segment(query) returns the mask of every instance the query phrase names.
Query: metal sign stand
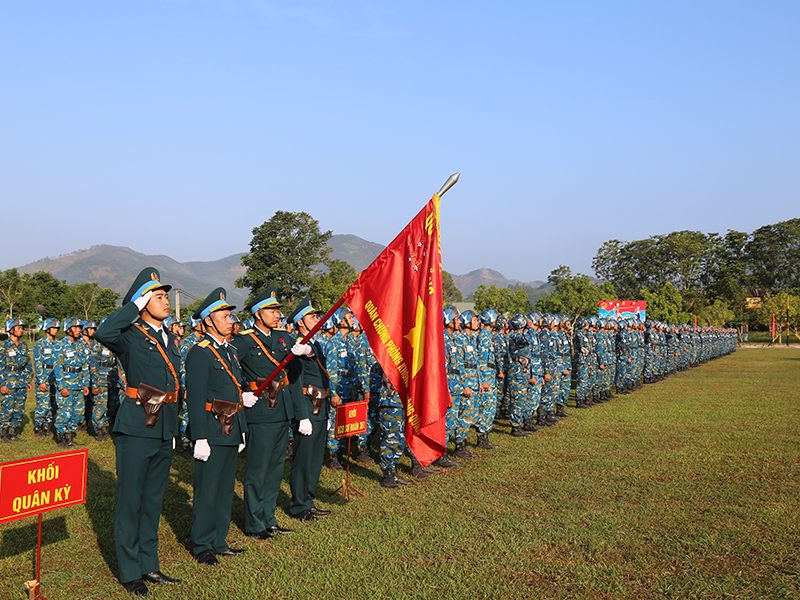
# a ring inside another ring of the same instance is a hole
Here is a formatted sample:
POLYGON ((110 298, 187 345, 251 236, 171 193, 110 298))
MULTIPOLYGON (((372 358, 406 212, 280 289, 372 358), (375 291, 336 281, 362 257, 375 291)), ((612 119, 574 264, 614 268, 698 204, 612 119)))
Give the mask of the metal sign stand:
POLYGON ((352 436, 348 437, 347 452, 347 459, 346 478, 341 481, 341 485, 329 495, 332 496, 341 490, 348 501, 350 500, 350 492, 351 490, 360 496, 365 497, 364 495, 349 483, 349 478, 351 458, 350 459, 351 442, 352 436))

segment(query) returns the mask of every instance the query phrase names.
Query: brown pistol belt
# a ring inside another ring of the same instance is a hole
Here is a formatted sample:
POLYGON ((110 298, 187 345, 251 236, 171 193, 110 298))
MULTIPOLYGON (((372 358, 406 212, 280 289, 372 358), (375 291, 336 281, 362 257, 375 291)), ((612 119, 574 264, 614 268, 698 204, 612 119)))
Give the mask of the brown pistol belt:
POLYGON ((309 397, 312 402, 312 414, 316 416, 320 414, 324 399, 328 397, 330 391, 314 384, 308 384, 308 386, 303 388, 303 393, 309 397))
POLYGON ((164 404, 174 403, 177 400, 175 392, 166 392, 148 384, 141 382, 138 388, 126 386, 126 396, 131 398, 136 399, 136 403, 144 408, 146 416, 146 420, 145 425, 149 428, 154 428, 159 418, 161 410, 164 404))
MULTIPOLYGON (((280 372, 261 393, 266 399, 268 409, 274 409, 277 404, 277 399, 279 391, 288 384, 287 378, 283 372, 280 372)), ((257 377, 257 382, 248 382, 249 390, 254 391, 260 387, 266 379, 265 377, 257 377)))
POLYGON ((230 435, 232 431, 235 416, 242 408, 241 402, 237 401, 231 401, 218 399, 214 398, 212 402, 206 402, 206 410, 212 413, 222 426, 222 435, 230 435))

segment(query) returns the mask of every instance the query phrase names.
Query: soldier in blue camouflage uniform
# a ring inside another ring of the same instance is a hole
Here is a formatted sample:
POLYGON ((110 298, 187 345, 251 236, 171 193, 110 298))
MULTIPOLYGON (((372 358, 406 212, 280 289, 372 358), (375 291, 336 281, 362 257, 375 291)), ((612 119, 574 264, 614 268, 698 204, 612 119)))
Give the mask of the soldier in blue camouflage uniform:
POLYGON ((93 338, 96 327, 93 321, 83 322, 84 339, 88 338, 91 363, 91 395, 92 401, 91 420, 97 442, 111 439, 109 432, 109 416, 108 411, 109 393, 115 386, 116 372, 116 358, 112 351, 101 344, 93 338))
POLYGON ((627 320, 621 318, 618 322, 618 332, 616 336, 615 344, 617 361, 616 362, 616 381, 615 383, 617 394, 626 394, 630 393, 629 384, 629 374, 632 368, 631 366, 632 360, 630 347, 631 343, 627 320))
POLYGON ((580 318, 576 323, 576 327, 573 336, 575 369, 576 373, 576 408, 589 408, 593 405, 591 401, 590 362, 596 360, 594 342, 594 338, 591 334, 591 326, 589 318, 580 318))
MULTIPOLYGON (((326 367, 329 375, 331 395, 330 399, 331 409, 331 418, 335 423, 335 410, 340 404, 350 402, 354 399, 355 377, 355 361, 348 347, 347 339, 352 323, 352 315, 348 308, 341 307, 330 317, 337 332, 322 343, 326 358, 326 367)), ((342 440, 335 439, 335 427, 330 427, 328 431, 327 447, 329 454, 329 467, 335 470, 343 469, 342 463, 343 459, 342 452, 343 447, 342 440)))
POLYGON ((615 350, 616 320, 605 318, 600 325, 600 329, 598 332, 598 344, 602 344, 602 356, 598 355, 598 370, 602 374, 603 384, 601 393, 598 399, 601 403, 616 398, 612 393, 611 388, 614 383, 616 374, 616 357, 615 350))
POLYGON ((509 413, 508 398, 508 375, 510 367, 508 345, 508 319, 503 316, 499 316, 496 323, 494 331, 495 353, 499 362, 498 366, 503 376, 502 378, 498 377, 496 381, 496 390, 498 401, 498 407, 497 416, 504 418, 508 418, 509 413))
POLYGON ((528 401, 528 388, 531 370, 530 346, 525 336, 525 329, 528 324, 528 320, 521 312, 510 318, 508 324, 510 331, 508 339, 508 414, 511 425, 511 434, 515 437, 526 437, 531 434, 524 431, 526 408, 528 401))
POLYGON ((542 389, 541 401, 537 413, 537 426, 553 426, 559 421, 554 415, 556 394, 560 388, 560 373, 557 366, 557 344, 553 330, 558 322, 558 316, 546 313, 542 318, 542 329, 539 333, 539 343, 544 374, 543 378, 544 382, 542 389))
MULTIPOLYGON (((458 417, 463 399, 461 394, 463 389, 461 384, 462 372, 462 359, 456 336, 459 322, 459 313, 455 307, 450 306, 443 309, 445 363, 450 399, 451 401, 446 414, 446 440, 455 439, 458 426, 458 417)), ((451 459, 445 452, 441 457, 432 463, 438 467, 449 468, 456 468, 459 463, 451 459)))
POLYGON ((477 331, 479 327, 479 320, 477 315, 472 309, 460 314, 459 320, 462 328, 457 338, 462 358, 462 402, 456 435, 456 448, 453 454, 456 458, 471 459, 479 456, 467 450, 466 443, 467 437, 470 427, 477 424, 478 414, 479 396, 481 389, 481 374, 478 367, 479 359, 477 347, 477 331))
POLYGON ((82 445, 75 441, 75 435, 85 403, 85 397, 89 394, 90 374, 90 356, 86 345, 81 339, 81 322, 76 318, 67 318, 64 323, 63 328, 66 336, 61 342, 55 368, 56 385, 58 389, 57 400, 58 408, 55 421, 57 439, 59 447, 65 448, 69 446, 82 445))
POLYGON ((400 477, 397 472, 397 466, 406 446, 404 434, 405 420, 404 408, 400 398, 390 381, 385 376, 379 364, 376 371, 381 380, 378 396, 378 425, 380 436, 379 465, 383 474, 383 478, 380 484, 384 488, 395 489, 402 485, 412 485, 413 481, 400 477))
POLYGON ((374 462, 368 451, 368 440, 372 434, 377 412, 377 403, 373 402, 370 384, 370 376, 373 365, 377 362, 372 352, 366 337, 363 333, 363 327, 351 312, 352 330, 347 337, 348 351, 353 360, 354 367, 353 379, 354 385, 353 396, 356 401, 364 400, 368 401, 367 428, 365 433, 359 434, 358 439, 357 453, 355 458, 356 462, 366 464, 374 462))
POLYGON ((56 390, 54 370, 59 342, 55 338, 61 325, 57 319, 49 318, 43 322, 41 330, 45 333, 45 337, 36 342, 33 351, 33 357, 35 376, 35 386, 36 406, 34 414, 34 432, 37 437, 45 437, 49 435, 53 422, 53 418, 56 408, 56 400, 55 396, 56 390))
POLYGON ((189 350, 203 339, 204 335, 203 331, 204 327, 201 319, 190 316, 189 321, 191 329, 190 335, 181 340, 179 345, 180 359, 180 389, 179 394, 181 398, 181 403, 179 407, 179 417, 180 421, 179 426, 183 449, 182 454, 183 458, 189 460, 193 460, 193 445, 187 433, 189 417, 189 413, 184 401, 185 397, 185 365, 189 350))
POLYGON ((556 408, 555 417, 564 418, 571 416, 563 410, 568 401, 570 395, 572 375, 571 370, 572 360, 571 327, 570 323, 566 315, 558 315, 559 324, 553 329, 556 336, 557 358, 557 368, 560 376, 559 387, 556 391, 556 399, 555 397, 556 408))
POLYGON ((476 423, 477 437, 477 447, 490 451, 497 446, 489 441, 488 436, 492 428, 497 409, 497 381, 504 377, 500 360, 496 353, 496 341, 494 333, 495 325, 499 315, 495 309, 489 308, 482 312, 479 317, 481 327, 478 333, 476 343, 478 354, 478 365, 480 373, 481 386, 478 398, 478 411, 476 423))
POLYGON ((22 426, 22 420, 27 392, 31 389, 31 379, 33 371, 27 345, 21 338, 24 330, 24 322, 16 317, 6 320, 5 330, 9 337, 0 345, 0 439, 5 443, 13 441, 25 441, 17 435, 22 426))

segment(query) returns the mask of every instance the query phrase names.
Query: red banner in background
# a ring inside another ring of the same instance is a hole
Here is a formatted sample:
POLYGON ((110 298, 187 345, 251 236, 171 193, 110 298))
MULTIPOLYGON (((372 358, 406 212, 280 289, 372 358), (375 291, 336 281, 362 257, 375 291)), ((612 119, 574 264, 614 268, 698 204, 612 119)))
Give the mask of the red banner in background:
POLYGON ((627 301, 614 300, 610 301, 603 301, 599 302, 599 317, 632 316, 637 317, 643 323, 646 319, 646 309, 647 305, 646 301, 627 301))
POLYGON ((88 462, 88 449, 74 451, 49 455, 0 464, 0 523, 3 523, 86 502, 88 462))

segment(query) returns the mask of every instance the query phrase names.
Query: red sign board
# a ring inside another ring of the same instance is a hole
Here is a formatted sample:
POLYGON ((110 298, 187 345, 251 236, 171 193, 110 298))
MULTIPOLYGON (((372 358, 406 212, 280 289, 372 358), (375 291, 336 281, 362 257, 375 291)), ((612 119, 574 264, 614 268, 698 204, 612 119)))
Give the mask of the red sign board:
POLYGON ((335 424, 334 435, 335 439, 339 439, 367 432, 367 418, 368 402, 365 401, 342 404, 337 409, 335 419, 335 424))
POLYGON ((605 317, 633 316, 644 322, 646 319, 646 301, 624 301, 615 300, 611 301, 600 301, 599 306, 599 317, 605 317))
POLYGON ((88 449, 74 451, 49 455, 0 464, 0 523, 3 523, 86 502, 88 449))

